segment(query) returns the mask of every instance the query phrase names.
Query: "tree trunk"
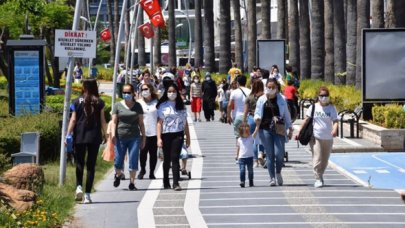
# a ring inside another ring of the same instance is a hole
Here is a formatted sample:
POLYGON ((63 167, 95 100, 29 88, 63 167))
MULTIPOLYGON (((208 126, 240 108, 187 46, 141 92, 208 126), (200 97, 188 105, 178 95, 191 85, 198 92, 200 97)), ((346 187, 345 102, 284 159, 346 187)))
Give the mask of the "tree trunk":
POLYGON ((334 45, 333 14, 333 0, 325 0, 324 3, 324 8, 325 30, 325 71, 324 73, 325 77, 325 81, 330 82, 334 82, 334 45))
POLYGON ((362 87, 362 68, 361 70, 362 64, 362 45, 361 47, 362 41, 362 29, 365 28, 369 28, 370 26, 370 19, 369 21, 370 13, 370 0, 358 0, 357 3, 357 8, 358 12, 357 17, 358 15, 357 26, 357 52, 356 63, 357 61, 356 70, 356 81, 355 85, 358 90, 362 87))
MULTIPOLYGON (((140 33, 138 33, 138 62, 139 66, 146 66, 146 62, 145 45, 145 40, 144 36, 140 33)), ((144 22, 144 15, 143 11, 138 15, 138 21, 139 19, 138 25, 142 25, 144 22)))
POLYGON ((232 0, 232 4, 234 16, 235 32, 235 62, 238 68, 239 67, 242 71, 245 69, 243 63, 243 51, 242 32, 242 28, 240 12, 240 4, 239 0, 232 0))
POLYGON ((261 11, 262 27, 262 31, 261 38, 264 39, 271 39, 271 7, 271 0, 261 0, 261 11))
POLYGON ((247 0, 247 13, 248 11, 247 19, 248 29, 247 33, 248 37, 248 71, 250 72, 256 64, 256 48, 257 34, 256 13, 256 1, 254 0, 247 0))
POLYGON ((340 84, 344 85, 346 78, 344 74, 346 70, 346 48, 345 44, 346 42, 345 37, 344 8, 344 4, 342 0, 334 0, 333 4, 334 11, 333 16, 334 14, 334 64, 335 62, 334 69, 335 74, 334 79, 335 84, 340 84))
POLYGON ((372 5, 372 27, 375 28, 384 28, 384 0, 373 0, 371 1, 372 5))
POLYGON ((194 35, 194 41, 195 49, 194 47, 195 52, 194 59, 194 65, 195 67, 199 67, 203 66, 203 43, 202 22, 202 15, 201 17, 202 11, 202 0, 194 0, 195 4, 195 14, 194 35))
POLYGON ((312 17, 311 32, 312 30, 311 38, 312 36, 311 45, 311 78, 317 80, 322 80, 324 77, 324 60, 325 56, 324 33, 324 15, 323 0, 312 0, 312 17))
POLYGON ((356 47, 357 39, 357 5, 356 0, 348 0, 347 3, 347 39, 346 48, 347 62, 346 69, 347 73, 346 78, 346 84, 349 85, 355 85, 356 71, 356 51, 357 45, 356 47))
POLYGON ((156 70, 157 68, 157 67, 161 65, 161 29, 159 28, 154 28, 155 36, 154 34, 153 47, 153 61, 155 68, 156 70))
POLYGON ((169 27, 168 25, 169 47, 169 67, 176 66, 177 66, 176 53, 176 46, 175 27, 175 0, 169 0, 168 8, 169 22, 168 20, 169 27))
POLYGON ((300 5, 299 12, 300 10, 299 16, 300 20, 299 23, 300 41, 299 39, 300 51, 300 65, 301 79, 310 79, 311 77, 311 46, 310 33, 309 10, 309 0, 299 0, 299 7, 300 5))
POLYGON ((115 53, 116 37, 114 31, 113 17, 112 2, 114 0, 107 0, 107 7, 108 19, 109 29, 111 34, 110 47, 110 59, 109 63, 112 64, 114 64, 115 58, 115 53))
POLYGON ((204 0, 204 45, 205 49, 204 50, 205 68, 207 72, 214 72, 215 70, 215 56, 214 35, 214 23, 213 4, 213 0, 204 0))
POLYGON ((285 24, 286 10, 287 12, 286 5, 286 1, 284 0, 277 0, 277 39, 286 39, 286 31, 285 24))
POLYGON ((299 70, 300 64, 299 60, 300 56, 299 51, 300 47, 299 46, 299 23, 298 18, 299 20, 298 13, 298 0, 289 0, 288 6, 289 4, 288 18, 289 23, 288 27, 289 35, 289 63, 291 66, 296 67, 298 71, 298 76, 300 71, 299 70))
POLYGON ((231 64, 232 66, 230 55, 231 57, 231 35, 230 12, 230 1, 220 1, 220 42, 219 65, 219 73, 224 74, 226 74, 231 67, 231 64))
MULTIPOLYGON (((119 23, 120 17, 119 4, 120 1, 118 0, 114 0, 114 23, 115 31, 114 29, 115 36, 118 41, 119 38, 118 37, 119 23)), ((119 45, 121 44, 117 44, 115 45, 119 45)))
POLYGON ((395 28, 396 26, 396 15, 395 17, 396 0, 387 0, 387 4, 386 21, 386 25, 385 23, 386 28, 395 28))
POLYGON ((405 1, 403 0, 397 0, 395 7, 396 27, 401 27, 401 28, 405 27, 405 1))

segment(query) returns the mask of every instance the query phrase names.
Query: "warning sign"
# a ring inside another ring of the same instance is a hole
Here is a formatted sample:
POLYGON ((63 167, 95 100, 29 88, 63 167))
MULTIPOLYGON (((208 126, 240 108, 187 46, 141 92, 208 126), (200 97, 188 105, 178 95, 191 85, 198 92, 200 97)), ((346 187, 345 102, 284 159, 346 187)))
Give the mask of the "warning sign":
POLYGON ((61 30, 55 30, 55 57, 64 57, 87 58, 96 58, 96 31, 83 31, 61 30))

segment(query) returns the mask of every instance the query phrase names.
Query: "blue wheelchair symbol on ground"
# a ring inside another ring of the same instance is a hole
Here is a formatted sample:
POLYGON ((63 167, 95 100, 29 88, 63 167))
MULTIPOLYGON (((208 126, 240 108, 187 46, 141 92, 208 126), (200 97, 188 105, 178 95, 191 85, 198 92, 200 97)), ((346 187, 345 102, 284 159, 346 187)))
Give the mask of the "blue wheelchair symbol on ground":
POLYGON ((332 154, 330 158, 330 164, 339 170, 365 186, 381 189, 405 189, 405 153, 401 152, 402 153, 358 153, 336 154, 332 154))

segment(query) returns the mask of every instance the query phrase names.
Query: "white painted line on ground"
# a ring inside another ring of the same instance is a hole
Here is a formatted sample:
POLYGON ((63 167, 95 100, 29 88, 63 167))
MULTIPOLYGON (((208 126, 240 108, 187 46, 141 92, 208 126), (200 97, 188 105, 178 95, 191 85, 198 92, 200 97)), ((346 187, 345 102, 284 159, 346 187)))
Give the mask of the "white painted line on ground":
MULTIPOLYGON (((284 190, 282 189, 278 190, 274 189, 276 190, 268 190, 264 191, 260 190, 256 191, 255 190, 251 191, 231 191, 233 192, 228 191, 223 192, 219 191, 215 192, 201 192, 201 195, 220 194, 248 194, 269 193, 281 193, 279 194, 288 193, 302 193, 303 189, 295 190, 284 190)), ((353 190, 337 189, 333 190, 324 188, 320 191, 315 191, 315 189, 314 192, 321 193, 369 193, 393 193, 393 191, 389 190, 353 190)), ((176 194, 174 193, 166 193, 169 194, 176 194)), ((165 193, 160 193, 163 194, 165 193)))
POLYGON ((362 147, 362 145, 352 140, 345 138, 338 138, 341 140, 353 146, 360 147, 362 147))
POLYGON ((383 159, 376 157, 379 155, 372 155, 372 157, 382 162, 395 168, 399 170, 402 170, 403 168, 393 164, 383 159))
POLYGON ((344 175, 352 179, 356 182, 360 184, 365 187, 369 187, 369 184, 362 180, 358 177, 334 163, 333 161, 329 160, 329 166, 333 168, 344 175))
MULTIPOLYGON (((254 177, 269 177, 269 175, 267 171, 267 169, 263 169, 263 171, 259 171, 255 170, 254 173, 254 177), (257 172, 261 173, 265 173, 263 174, 257 174, 257 172)), ((294 175, 281 175, 284 177, 282 178, 300 177, 312 177, 315 175, 311 174, 298 174, 294 175)), ((204 175, 204 178, 216 178, 233 177, 238 176, 236 175, 222 175, 220 176, 216 175, 204 175)), ((337 173, 335 174, 327 174, 323 175, 324 177, 333 176, 342 176, 341 174, 337 173)))
POLYGON ((260 216, 282 216, 299 215, 297 216, 304 215, 405 215, 405 213, 384 213, 386 212, 378 213, 351 213, 347 213, 341 212, 343 213, 327 212, 305 213, 297 212, 295 213, 240 213, 226 214, 228 213, 221 214, 215 213, 217 214, 204 214, 204 216, 210 216, 214 217, 221 216, 260 216))
POLYGON ((389 171, 384 169, 379 169, 381 170, 374 170, 378 173, 383 174, 389 174, 390 172, 389 171))
POLYGON ((365 174, 368 172, 364 170, 353 170, 354 173, 359 174, 365 174))
MULTIPOLYGON (((203 183, 240 183, 240 181, 239 179, 236 179, 232 180, 203 180, 203 183)), ((312 178, 298 178, 300 179, 295 178, 291 178, 291 176, 288 180, 283 174, 284 183, 287 184, 289 183, 287 182, 292 182, 301 180, 304 181, 313 181, 316 179, 312 178)), ((351 181, 351 180, 347 178, 341 179, 327 179, 326 177, 325 181, 329 182, 330 181, 351 181)), ((269 182, 269 178, 265 179, 267 180, 260 180, 254 179, 254 182, 269 182)), ((269 175, 266 176, 269 177, 269 175)))
POLYGON ((163 178, 163 163, 161 162, 156 172, 156 177, 157 179, 151 181, 151 182, 148 188, 137 209, 138 223, 138 227, 155 227, 155 223, 153 211, 153 207, 157 199, 160 192, 160 188, 162 187, 162 183, 161 179, 163 178))
MULTIPOLYGON (((290 197, 289 195, 288 199, 398 199, 398 196, 381 197, 379 196, 327 196, 320 196, 300 197, 290 197)), ((234 198, 236 197, 230 198, 222 198, 204 199, 200 199, 200 201, 223 201, 244 200, 275 200, 279 199, 286 200, 286 199, 285 195, 281 197, 248 197, 234 198)), ((170 202, 174 202, 179 200, 173 199, 175 200, 169 199, 165 199, 161 200, 157 200, 157 201, 170 202)))
POLYGON ((254 208, 265 207, 405 207, 401 204, 397 204, 399 203, 393 204, 349 204, 345 203, 339 204, 290 204, 286 203, 288 204, 282 204, 274 205, 276 204, 268 205, 233 205, 213 206, 200 206, 200 208, 208 209, 211 208, 249 208, 256 207, 254 208))
MULTIPOLYGON (((346 186, 355 187, 361 187, 363 186, 354 183, 352 184, 340 184, 342 183, 336 184, 330 184, 326 183, 325 186, 326 188, 335 187, 342 187, 346 186)), ((240 189, 239 184, 235 185, 228 185, 224 186, 218 185, 203 185, 202 188, 209 188, 213 189, 224 188, 235 188, 237 185, 240 189)), ((268 185, 255 185, 255 187, 262 187, 277 188, 277 186, 271 187, 268 185)), ((301 185, 304 185, 310 187, 312 186, 313 188, 313 184, 312 182, 310 183, 305 183, 301 185)), ((289 187, 289 185, 288 183, 284 183, 284 186, 289 187)), ((314 189, 314 191, 322 191, 322 189, 314 189)), ((293 185, 295 184, 290 184, 293 185)))
MULTIPOLYGON (((203 158, 200 156, 195 157, 197 158, 193 158, 192 170, 191 171, 193 177, 188 183, 188 189, 194 189, 192 190, 187 190, 184 204, 184 208, 185 214, 189 223, 188 225, 191 227, 203 228, 207 227, 206 223, 199 209, 200 195, 201 182, 203 165, 203 158)), ((189 128, 191 143, 191 150, 193 154, 201 155, 201 151, 195 130, 194 126, 190 124, 189 128)), ((189 113, 188 118, 188 122, 191 123, 193 122, 189 113)))

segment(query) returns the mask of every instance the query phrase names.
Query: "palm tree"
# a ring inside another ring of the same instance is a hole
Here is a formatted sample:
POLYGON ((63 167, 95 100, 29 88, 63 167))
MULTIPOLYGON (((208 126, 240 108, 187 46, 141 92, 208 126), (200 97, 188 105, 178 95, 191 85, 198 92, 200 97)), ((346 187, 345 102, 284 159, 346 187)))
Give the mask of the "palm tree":
POLYGON ((405 1, 401 0, 397 0, 395 8, 396 8, 396 12, 395 10, 396 16, 396 23, 397 27, 405 27, 405 1))
POLYGON ((112 1, 114 0, 107 0, 107 10, 109 26, 109 30, 111 34, 110 47, 110 58, 109 63, 112 64, 114 63, 115 59, 115 46, 116 42, 115 38, 116 38, 114 31, 113 16, 112 11, 113 13, 112 6, 112 1))
POLYGON ((219 73, 226 74, 231 67, 232 63, 231 64, 231 60, 229 57, 231 54, 231 40, 230 7, 230 2, 228 1, 220 1, 220 43, 219 64, 219 73))
POLYGON ((195 4, 195 15, 194 34, 195 39, 194 43, 195 49, 194 47, 195 52, 194 59, 194 63, 195 67, 201 67, 203 64, 203 54, 202 49, 203 51, 202 23, 201 11, 202 7, 202 0, 194 0, 195 4))
POLYGON ((240 12, 240 1, 238 0, 232 0, 232 4, 234 16, 234 25, 235 46, 235 62, 238 67, 242 70, 244 69, 243 64, 243 52, 242 33, 242 28, 240 12))
POLYGON ((214 36, 214 25, 213 4, 213 0, 204 0, 204 51, 205 67, 208 72, 214 72, 215 70, 215 57, 214 36))
POLYGON ((251 71, 256 64, 256 46, 257 34, 256 13, 256 1, 254 0, 248 0, 247 3, 247 14, 248 12, 247 18, 248 30, 247 28, 248 42, 248 68, 249 72, 251 71))
POLYGON ((324 43, 324 16, 323 0, 312 0, 312 17, 311 32, 312 30, 311 38, 312 36, 311 45, 311 78, 314 79, 320 80, 324 78, 324 54, 325 56, 324 43))
POLYGON ((155 67, 155 68, 161 64, 161 29, 159 28, 154 28, 155 36, 154 34, 153 47, 153 63, 155 67))
POLYGON ((397 1, 395 0, 387 0, 387 7, 386 20, 386 24, 385 24, 387 28, 395 28, 396 26, 395 8, 397 6, 395 6, 397 1))
POLYGON ((334 27, 333 18, 333 0, 325 0, 324 3, 324 8, 325 30, 325 71, 324 73, 325 81, 329 82, 333 82, 334 80, 334 34, 333 25, 334 27))
POLYGON ((262 25, 262 29, 261 38, 264 39, 271 39, 271 12, 270 8, 271 2, 270 0, 261 0, 261 13, 262 25))
POLYGON ((175 0, 169 0, 168 3, 168 13, 169 17, 168 22, 169 26, 168 26, 169 46, 169 66, 177 66, 176 55, 176 46, 175 27, 175 0))
POLYGON ((299 49, 299 36, 298 5, 298 0, 289 0, 288 20, 289 22, 288 28, 289 36, 289 61, 290 65, 299 68, 300 64, 299 62, 300 58, 299 49))
POLYGON ((311 78, 311 46, 310 33, 309 10, 309 0, 299 0, 299 27, 300 37, 299 41, 300 49, 300 65, 301 79, 307 79, 311 78))
MULTIPOLYGON (((114 0, 114 25, 115 31, 114 29, 115 36, 117 39, 118 41, 118 34, 120 17, 119 4, 119 0, 114 0)), ((116 44, 119 45, 121 44, 116 44)))
POLYGON ((357 0, 348 0, 347 3, 347 39, 346 48, 347 62, 346 69, 347 73, 346 78, 346 84, 349 85, 355 85, 356 71, 356 51, 357 45, 356 47, 357 39, 357 0))
POLYGON ((344 73, 346 70, 346 49, 345 42, 346 44, 345 35, 345 30, 344 7, 344 2, 341 0, 334 0, 333 4, 334 10, 333 14, 334 16, 334 61, 335 65, 334 72, 335 72, 334 79, 335 84, 345 84, 345 77, 344 73))
POLYGON ((372 5, 372 27, 375 28, 384 28, 384 0, 373 0, 371 1, 372 5))
MULTIPOLYGON (((139 33, 138 34, 138 62, 139 66, 145 66, 146 64, 145 44, 145 39, 143 35, 139 33)), ((144 15, 143 11, 137 15, 138 17, 138 24, 141 25, 144 23, 144 15)))
POLYGON ((362 70, 361 72, 362 61, 361 63, 362 58, 361 53, 362 55, 362 48, 361 44, 363 43, 361 42, 362 36, 362 29, 365 28, 369 28, 370 26, 370 19, 369 21, 370 13, 370 0, 358 0, 357 3, 357 43, 356 72, 356 81, 355 85, 357 89, 360 89, 362 85, 362 70))
POLYGON ((277 27, 277 39, 285 39, 286 37, 286 27, 285 20, 287 8, 286 5, 286 1, 284 0, 277 0, 277 22, 278 20, 277 27))

